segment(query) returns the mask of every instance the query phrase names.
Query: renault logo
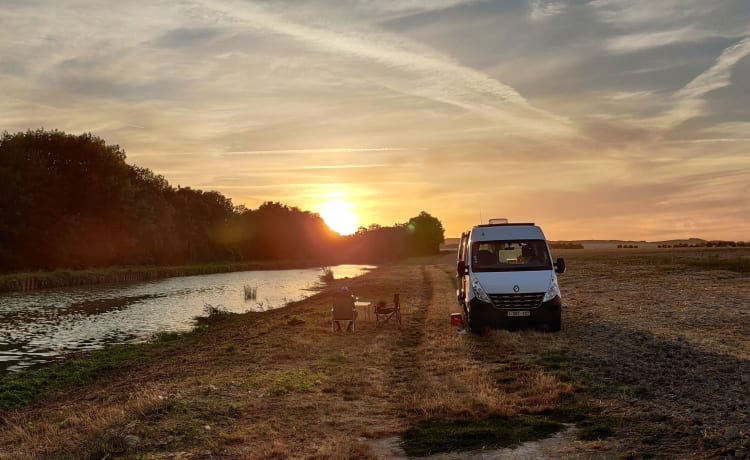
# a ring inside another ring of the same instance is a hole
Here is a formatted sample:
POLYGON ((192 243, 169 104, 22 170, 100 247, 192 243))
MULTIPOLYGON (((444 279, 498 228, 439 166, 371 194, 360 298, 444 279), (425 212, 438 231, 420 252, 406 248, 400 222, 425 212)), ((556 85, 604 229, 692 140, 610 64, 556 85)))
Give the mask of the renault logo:
POLYGON ((518 293, 520 291, 520 287, 518 285, 514 285, 513 287, 513 291, 516 293, 518 293))

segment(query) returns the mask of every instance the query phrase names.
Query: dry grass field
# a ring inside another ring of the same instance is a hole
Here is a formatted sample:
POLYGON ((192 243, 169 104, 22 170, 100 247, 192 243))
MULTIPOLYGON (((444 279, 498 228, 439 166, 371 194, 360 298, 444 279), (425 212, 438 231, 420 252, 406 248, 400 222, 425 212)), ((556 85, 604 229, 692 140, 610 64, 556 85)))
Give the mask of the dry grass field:
POLYGON ((560 333, 494 331, 482 336, 459 333, 449 322, 449 314, 456 311, 453 254, 379 268, 361 278, 334 281, 327 289, 306 300, 276 311, 241 315, 216 314, 201 332, 174 339, 86 383, 54 389, 25 407, 0 412, 0 458, 120 458, 159 459, 222 458, 279 459, 400 458, 431 455, 440 458, 747 458, 750 447, 750 405, 748 399, 750 343, 750 273, 743 267, 749 255, 738 250, 706 251, 573 250, 554 254, 566 257, 569 272, 559 277, 567 308, 563 314, 563 329, 560 333), (334 291, 346 283, 362 300, 390 300, 394 292, 400 292, 404 323, 379 326, 361 315, 356 333, 331 333, 328 318, 334 291))

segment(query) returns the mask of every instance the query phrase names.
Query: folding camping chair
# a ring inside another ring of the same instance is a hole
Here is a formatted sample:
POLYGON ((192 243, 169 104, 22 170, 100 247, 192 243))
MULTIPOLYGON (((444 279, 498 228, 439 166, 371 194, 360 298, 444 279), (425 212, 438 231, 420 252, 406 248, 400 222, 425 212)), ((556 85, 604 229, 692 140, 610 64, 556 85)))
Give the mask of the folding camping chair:
POLYGON ((357 311, 354 304, 354 298, 348 290, 341 290, 343 291, 337 292, 333 302, 333 306, 331 312, 331 323, 332 331, 341 330, 341 326, 340 322, 345 321, 349 322, 347 329, 351 328, 354 333, 356 325, 357 311))
POLYGON ((400 298, 398 293, 394 294, 393 306, 388 306, 383 302, 379 302, 374 306, 374 311, 376 318, 376 325, 378 326, 389 321, 393 317, 400 327, 401 325, 400 298))

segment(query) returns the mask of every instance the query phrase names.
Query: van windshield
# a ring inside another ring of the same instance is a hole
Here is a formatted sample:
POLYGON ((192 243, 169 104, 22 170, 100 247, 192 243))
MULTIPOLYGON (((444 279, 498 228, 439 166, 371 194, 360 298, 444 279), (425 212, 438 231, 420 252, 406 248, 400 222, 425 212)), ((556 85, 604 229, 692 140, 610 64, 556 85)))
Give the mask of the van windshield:
POLYGON ((473 243, 471 249, 471 258, 472 270, 476 272, 489 271, 514 271, 537 270, 552 270, 552 265, 545 240, 508 240, 506 241, 483 241, 473 243))

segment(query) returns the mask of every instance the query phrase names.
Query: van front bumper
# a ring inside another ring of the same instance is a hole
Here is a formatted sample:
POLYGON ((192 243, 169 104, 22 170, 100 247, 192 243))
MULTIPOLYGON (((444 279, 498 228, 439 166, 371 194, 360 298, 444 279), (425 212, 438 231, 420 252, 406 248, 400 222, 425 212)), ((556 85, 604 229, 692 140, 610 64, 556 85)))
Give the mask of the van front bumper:
POLYGON ((549 301, 541 303, 538 307, 533 308, 503 309, 497 308, 490 304, 474 298, 470 301, 469 308, 469 313, 472 319, 472 323, 481 324, 487 327, 507 329, 511 330, 530 327, 534 327, 544 324, 548 324, 559 322, 561 317, 562 303, 560 296, 557 296, 549 301), (508 316, 510 311, 515 312, 523 311, 528 312, 528 316, 508 316))

